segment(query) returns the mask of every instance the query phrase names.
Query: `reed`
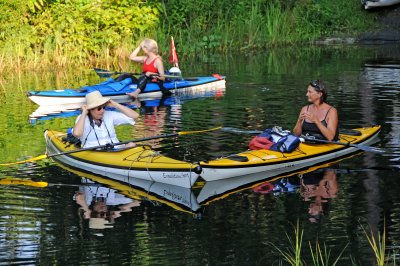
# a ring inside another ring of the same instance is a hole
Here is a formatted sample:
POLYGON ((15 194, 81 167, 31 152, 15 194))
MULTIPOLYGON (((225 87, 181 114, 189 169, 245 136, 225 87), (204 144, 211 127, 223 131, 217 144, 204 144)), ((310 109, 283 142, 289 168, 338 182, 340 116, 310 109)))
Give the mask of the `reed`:
MULTIPOLYGON (((375 235, 371 227, 369 233, 368 233, 366 229, 362 226, 362 229, 375 256, 377 266, 382 266, 387 265, 390 260, 391 256, 390 252, 386 253, 386 232, 385 221, 384 224, 384 228, 382 234, 379 232, 375 235)), ((396 265, 396 256, 393 256, 393 262, 392 260, 393 265, 396 265)))
MULTIPOLYGON (((398 255, 396 251, 388 252, 386 242, 386 232, 385 225, 382 234, 379 231, 376 235, 371 228, 369 232, 362 226, 361 227, 375 256, 375 260, 374 265, 380 266, 391 265, 396 265, 396 258, 398 255)), ((284 249, 283 249, 275 244, 270 242, 269 243, 282 257, 284 261, 293 266, 298 266, 307 265, 303 258, 301 253, 304 229, 299 227, 299 221, 294 228, 295 236, 293 240, 287 233, 285 233, 289 243, 289 247, 284 249)), ((343 261, 341 260, 344 253, 349 244, 348 243, 331 263, 332 259, 331 249, 330 251, 324 242, 322 246, 321 245, 317 238, 313 246, 309 241, 309 248, 313 265, 318 266, 327 266, 329 265, 334 266, 343 261)), ((357 261, 350 254, 350 265, 358 265, 357 261)))
MULTIPOLYGON (((342 0, 333 1, 325 0, 317 1, 276 1, 254 0, 250 1, 238 0, 234 1, 190 0, 166 0, 161 3, 154 2, 155 7, 141 6, 145 11, 158 10, 154 15, 150 21, 159 21, 158 25, 145 22, 134 24, 128 19, 122 20, 115 17, 115 23, 111 23, 115 29, 108 29, 109 23, 101 23, 86 14, 90 9, 73 6, 73 12, 67 14, 56 3, 43 13, 38 10, 26 17, 27 25, 3 28, 8 31, 2 33, 5 37, 0 40, 0 72, 11 70, 19 71, 24 70, 73 67, 79 66, 120 67, 121 58, 126 59, 127 55, 144 36, 156 38, 160 47, 169 47, 170 36, 174 36, 175 42, 179 44, 180 57, 192 54, 200 55, 206 59, 208 54, 215 52, 238 51, 254 51, 275 46, 285 46, 297 43, 309 43, 322 37, 362 31, 370 26, 374 21, 375 15, 362 11, 358 2, 342 0), (75 21, 72 28, 60 22, 68 20, 75 21), (130 34, 124 35, 124 28, 130 34), (81 19, 87 17, 86 21, 81 19)), ((166 56, 169 49, 164 49, 161 55, 166 56)), ((120 7, 123 11, 132 7, 120 7)), ((21 15, 29 12, 21 9, 21 15)), ((122 62, 124 68, 129 66, 122 62)), ((122 12, 117 8, 114 12, 122 12)))
MULTIPOLYGON (((293 240, 287 233, 285 233, 287 238, 289 242, 289 247, 285 249, 280 248, 275 244, 270 242, 269 244, 281 255, 284 261, 293 266, 299 266, 308 265, 304 259, 301 252, 304 232, 303 226, 301 229, 298 220, 295 228, 293 225, 295 236, 293 240)), ((309 241, 309 248, 312 261, 312 265, 319 266, 334 266, 341 262, 341 259, 349 243, 345 246, 332 263, 331 249, 330 251, 324 242, 322 247, 318 239, 315 242, 314 247, 309 241)), ((351 261, 351 265, 357 265, 354 259, 350 257, 351 261)))
MULTIPOLYGON (((333 263, 330 263, 331 253, 331 251, 327 248, 325 243, 323 244, 323 248, 321 248, 321 246, 318 240, 318 238, 315 243, 314 249, 309 241, 309 246, 312 259, 313 263, 313 265, 318 266, 334 266, 338 263, 349 243, 345 246, 341 252, 337 257, 333 263)), ((355 265, 354 262, 353 265, 355 265)))
POLYGON ((270 243, 271 246, 277 250, 279 254, 283 257, 283 260, 293 266, 300 266, 305 265, 305 264, 301 258, 301 251, 303 238, 304 230, 303 228, 300 229, 299 221, 298 220, 296 226, 293 226, 295 234, 295 238, 293 239, 286 233, 285 233, 287 238, 289 242, 289 246, 290 247, 285 250, 284 250, 277 246, 273 243, 270 243))
POLYGON ((270 45, 275 46, 279 44, 284 44, 291 43, 293 37, 291 27, 291 22, 290 18, 291 16, 291 12, 284 12, 279 4, 271 4, 267 10, 265 27, 267 37, 269 41, 270 45))

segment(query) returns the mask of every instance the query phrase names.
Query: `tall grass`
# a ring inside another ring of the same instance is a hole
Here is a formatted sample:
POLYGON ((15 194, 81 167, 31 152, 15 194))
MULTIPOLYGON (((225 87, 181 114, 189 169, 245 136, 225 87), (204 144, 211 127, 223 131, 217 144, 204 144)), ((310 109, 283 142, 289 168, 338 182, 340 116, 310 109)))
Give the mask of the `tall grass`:
MULTIPOLYGON (((279 46, 288 46, 301 43, 309 43, 319 38, 331 35, 354 34, 367 28, 374 23, 375 15, 362 11, 358 2, 343 0, 300 1, 254 0, 250 1, 238 0, 223 0, 219 1, 205 0, 164 0, 160 6, 159 23, 157 27, 150 27, 133 36, 127 36, 119 41, 117 45, 110 45, 107 41, 107 31, 102 34, 95 35, 98 39, 85 38, 79 35, 68 43, 62 33, 56 33, 52 36, 36 38, 34 26, 26 25, 25 30, 21 32, 15 32, 12 38, 0 41, 0 72, 5 71, 56 68, 73 68, 77 66, 89 67, 94 66, 112 68, 129 68, 133 66, 125 59, 143 37, 156 38, 163 56, 167 55, 169 46, 170 36, 174 36, 176 42, 179 46, 179 53, 181 57, 193 54, 202 55, 206 57, 209 53, 233 51, 244 52, 279 46)), ((80 22, 76 21, 74 25, 78 28, 80 22)), ((79 17, 77 13, 78 8, 73 15, 79 17)))
MULTIPOLYGON (((369 234, 367 231, 363 226, 362 229, 375 256, 377 266, 381 266, 388 265, 389 261, 391 261, 391 252, 386 252, 387 249, 386 244, 386 227, 384 222, 384 228, 382 233, 381 235, 379 231, 376 236, 376 233, 375 235, 372 229, 370 229, 369 234)), ((395 264, 396 266, 396 257, 394 253, 392 262, 394 266, 395 264)))
POLYGON ((321 246, 318 240, 318 238, 315 243, 315 247, 314 248, 312 247, 311 242, 309 242, 309 246, 312 259, 313 263, 313 265, 318 266, 331 266, 329 265, 335 266, 339 261, 344 252, 348 245, 349 244, 346 245, 338 256, 333 263, 330 263, 331 256, 331 252, 327 247, 325 243, 323 243, 323 248, 321 248, 321 246))
MULTIPOLYGON (((294 228, 294 239, 285 233, 289 243, 288 248, 284 249, 274 243, 268 242, 281 256, 282 260, 293 266, 309 265, 304 259, 302 253, 302 244, 304 232, 303 226, 301 229, 297 220, 297 224, 294 228)), ((386 242, 386 232, 385 225, 382 234, 374 234, 371 228, 369 233, 362 225, 362 229, 375 256, 375 261, 374 265, 381 266, 388 265, 390 261, 392 265, 396 265, 396 253, 391 258, 391 252, 387 251, 386 242)), ((341 262, 344 253, 349 244, 349 242, 336 257, 337 258, 332 258, 330 249, 328 249, 325 243, 320 243, 318 239, 315 242, 314 247, 309 241, 309 248, 313 266, 326 266, 330 265, 334 266, 341 262)), ((352 255, 350 255, 350 264, 354 266, 358 264, 352 255)))
POLYGON ((290 247, 285 250, 277 246, 273 243, 270 243, 280 254, 283 258, 283 260, 293 266, 299 266, 304 265, 304 263, 301 258, 301 252, 303 237, 304 231, 302 227, 300 230, 299 221, 297 221, 297 223, 294 229, 295 236, 294 240, 286 233, 285 233, 287 238, 289 242, 289 246, 290 247))

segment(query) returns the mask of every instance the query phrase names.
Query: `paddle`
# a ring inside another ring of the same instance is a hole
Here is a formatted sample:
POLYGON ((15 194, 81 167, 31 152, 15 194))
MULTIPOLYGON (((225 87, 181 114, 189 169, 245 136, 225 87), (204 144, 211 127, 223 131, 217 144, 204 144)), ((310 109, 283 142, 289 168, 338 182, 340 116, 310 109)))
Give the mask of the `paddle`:
MULTIPOLYGON (((384 150, 379 148, 368 146, 363 145, 337 141, 332 141, 317 139, 312 138, 303 136, 302 135, 300 139, 305 141, 309 143, 316 143, 335 144, 349 147, 354 147, 361 150, 378 153, 385 153, 388 152, 384 150)), ((231 127, 226 127, 222 128, 222 131, 240 134, 259 134, 263 132, 264 131, 254 130, 244 130, 231 127)))
POLYGON ((50 183, 43 181, 34 181, 27 179, 18 178, 14 178, 6 177, 8 178, 4 178, 0 179, 0 185, 22 185, 35 187, 39 187, 60 186, 80 187, 83 186, 94 186, 98 187, 103 186, 102 184, 94 183, 71 184, 59 183, 50 183))
POLYGON ((142 75, 142 73, 134 73, 122 72, 112 71, 104 69, 97 68, 93 68, 98 76, 104 78, 111 77, 112 75, 121 74, 127 74, 138 75, 142 75))
MULTIPOLYGON (((126 74, 137 75, 141 75, 144 73, 136 73, 122 72, 112 71, 104 69, 94 68, 95 71, 98 76, 103 78, 110 77, 113 75, 118 74, 126 74)), ((174 79, 182 79, 190 81, 197 81, 198 79, 199 78, 193 77, 186 77, 184 78, 181 76, 172 75, 164 74, 164 77, 174 79)), ((157 76, 159 75, 155 74, 151 76, 157 76)))
POLYGON ((181 131, 179 132, 160 135, 131 140, 124 141, 112 144, 108 143, 108 144, 101 145, 73 150, 67 151, 49 155, 45 154, 29 159, 21 161, 9 163, 4 163, 0 164, 0 166, 6 166, 36 161, 43 159, 50 158, 61 155, 65 155, 79 152, 100 149, 110 149, 114 147, 115 146, 121 145, 133 142, 133 143, 156 139, 166 138, 183 135, 196 134, 201 133, 218 130, 222 128, 223 127, 217 127, 213 128, 204 130, 188 131, 181 131))

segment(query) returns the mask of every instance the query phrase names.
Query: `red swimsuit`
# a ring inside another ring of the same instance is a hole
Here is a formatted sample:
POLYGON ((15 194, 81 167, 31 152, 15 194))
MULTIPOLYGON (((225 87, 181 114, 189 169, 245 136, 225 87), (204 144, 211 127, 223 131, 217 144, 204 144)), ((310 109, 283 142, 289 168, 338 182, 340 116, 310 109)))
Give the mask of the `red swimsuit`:
POLYGON ((143 64, 142 69, 142 70, 144 73, 149 72, 158 73, 158 69, 155 66, 155 62, 157 58, 158 60, 159 56, 158 56, 156 57, 148 64, 146 64, 147 58, 146 59, 143 64))

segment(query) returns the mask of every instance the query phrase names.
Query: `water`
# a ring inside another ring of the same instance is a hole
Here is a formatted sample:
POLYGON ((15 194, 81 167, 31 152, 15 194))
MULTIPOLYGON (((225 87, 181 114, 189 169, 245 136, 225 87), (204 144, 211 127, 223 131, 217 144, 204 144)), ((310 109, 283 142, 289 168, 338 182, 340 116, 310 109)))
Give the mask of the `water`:
MULTIPOLYGON (((297 222, 304 231, 302 259, 312 263, 307 242, 325 244, 335 259, 344 248, 341 264, 348 265, 352 259, 362 265, 373 264, 374 256, 364 231, 382 232, 386 229, 388 253, 399 250, 400 214, 399 178, 400 144, 400 50, 398 46, 363 46, 284 49, 251 55, 234 55, 223 57, 212 55, 180 62, 184 76, 208 75, 212 73, 227 75, 227 90, 210 92, 204 95, 181 95, 160 106, 155 103, 143 103, 140 108, 141 118, 133 130, 124 126, 117 129, 121 140, 138 138, 175 131, 204 129, 221 126, 260 130, 277 125, 291 130, 301 107, 306 104, 306 86, 310 80, 318 78, 325 80, 330 88, 328 99, 339 111, 341 129, 373 124, 383 125, 376 146, 389 150, 386 154, 362 153, 329 167, 336 169, 303 174, 301 180, 298 175, 263 181, 262 175, 252 177, 237 186, 228 183, 228 191, 219 186, 220 194, 209 197, 207 184, 199 183, 193 190, 172 188, 158 184, 151 186, 135 181, 130 185, 116 183, 100 177, 88 176, 96 184, 82 184, 81 178, 84 174, 65 170, 49 159, 0 169, 0 180, 25 181, 25 185, 0 185, 0 265, 17 264, 78 264, 101 265, 105 264, 222 265, 273 264, 282 259, 273 245, 284 250, 289 244, 286 234, 294 239, 294 228, 297 222), (93 211, 106 209, 112 224, 105 224, 103 219, 87 219, 93 211), (28 180, 49 182, 49 186, 35 187, 38 183, 26 183, 28 180), (89 197, 94 195, 98 197, 94 206, 89 197), (82 195, 89 199, 85 206, 82 195)), ((71 73, 30 73, 4 76, 0 79, 2 108, 0 114, 0 162, 15 162, 45 153, 44 129, 65 130, 74 123, 76 113, 68 116, 29 121, 29 115, 38 107, 27 99, 25 91, 84 86, 101 81, 90 69, 71 73)), ((164 154, 179 159, 196 162, 246 150, 251 136, 214 131, 175 138, 153 140, 150 144, 164 154)))

